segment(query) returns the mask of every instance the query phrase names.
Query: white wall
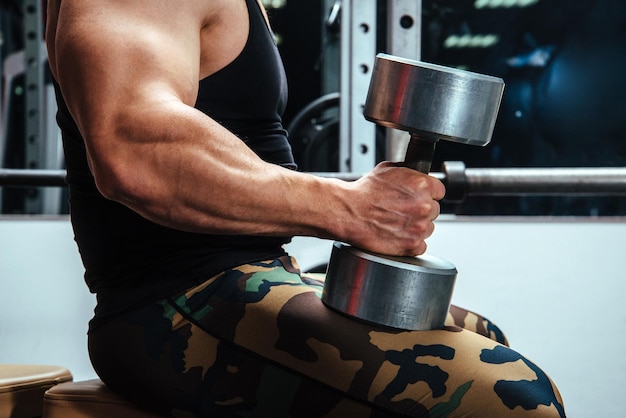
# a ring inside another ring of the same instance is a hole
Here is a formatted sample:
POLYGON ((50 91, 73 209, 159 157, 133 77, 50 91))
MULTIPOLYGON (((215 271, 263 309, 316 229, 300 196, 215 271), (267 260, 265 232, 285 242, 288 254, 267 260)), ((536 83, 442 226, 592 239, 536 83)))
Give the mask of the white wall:
MULTIPOLYGON (((429 243, 429 253, 452 261, 459 271, 453 303, 478 312, 491 319, 504 329, 513 347, 541 366, 556 382, 562 392, 569 417, 621 417, 626 409, 626 397, 622 394, 626 381, 626 335, 626 312, 621 306, 626 290, 625 270, 626 224, 623 220, 536 220, 452 219, 441 218, 429 243)), ((95 298, 87 292, 82 279, 82 270, 67 218, 49 219, 0 218, 0 362, 58 364, 70 368, 77 381, 94 377, 86 352, 86 324, 91 315, 95 298)), ((304 269, 328 260, 331 242, 299 237, 289 247, 304 269)))
POLYGON ((88 291, 83 281, 83 270, 68 219, 18 218, 0 218, 0 363, 13 363, 53 364, 69 368, 76 380, 84 380, 95 376, 88 359, 86 344, 87 321, 91 316, 96 299, 88 291))

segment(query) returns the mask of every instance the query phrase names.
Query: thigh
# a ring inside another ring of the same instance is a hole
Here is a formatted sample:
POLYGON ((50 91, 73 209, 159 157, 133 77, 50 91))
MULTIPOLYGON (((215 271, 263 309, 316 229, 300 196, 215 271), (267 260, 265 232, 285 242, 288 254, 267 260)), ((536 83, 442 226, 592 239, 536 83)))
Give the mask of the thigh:
MULTIPOLYGON (((524 357, 491 339, 455 326, 436 331, 410 332, 378 327, 352 320, 328 309, 320 302, 321 283, 301 274, 289 258, 243 266, 224 273, 183 294, 154 306, 151 314, 127 315, 124 323, 136 349, 145 364, 140 367, 128 360, 125 365, 136 370, 123 378, 102 379, 114 386, 127 379, 146 380, 145 385, 125 382, 122 390, 134 400, 148 402, 157 393, 165 408, 194 410, 197 416, 210 416, 207 411, 220 411, 218 416, 362 416, 482 416, 564 416, 562 402, 557 390, 544 372, 524 357), (145 400, 138 395, 137 386, 146 391, 145 400)), ((112 362, 121 361, 110 349, 107 354, 112 362)))

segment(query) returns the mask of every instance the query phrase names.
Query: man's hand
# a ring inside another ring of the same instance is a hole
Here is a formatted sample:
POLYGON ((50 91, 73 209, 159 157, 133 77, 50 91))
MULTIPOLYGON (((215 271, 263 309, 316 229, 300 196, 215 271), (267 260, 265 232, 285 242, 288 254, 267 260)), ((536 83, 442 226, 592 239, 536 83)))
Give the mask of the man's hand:
POLYGON ((445 189, 442 183, 433 177, 404 167, 399 163, 384 162, 375 167, 373 171, 349 185, 355 197, 352 203, 352 220, 348 219, 349 236, 347 242, 363 249, 390 255, 421 255, 427 250, 425 240, 435 231, 433 222, 440 212, 439 200, 444 197, 445 189))

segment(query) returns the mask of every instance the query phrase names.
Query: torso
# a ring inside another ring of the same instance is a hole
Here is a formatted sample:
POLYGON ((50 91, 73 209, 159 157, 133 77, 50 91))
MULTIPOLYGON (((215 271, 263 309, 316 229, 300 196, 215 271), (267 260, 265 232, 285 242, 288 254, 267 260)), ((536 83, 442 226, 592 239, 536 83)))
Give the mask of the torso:
MULTIPOLYGON (((92 69, 90 59, 111 64, 114 73, 119 65, 114 56, 97 54, 115 54, 118 48, 134 53, 126 44, 97 48, 99 41, 81 45, 81 34, 94 28, 89 21, 97 17, 104 43, 112 25, 114 34, 125 34, 128 28, 139 28, 140 41, 131 44, 141 47, 145 40, 153 42, 145 58, 163 51, 162 41, 169 42, 171 55, 182 53, 194 58, 182 67, 168 55, 160 55, 152 64, 158 68, 157 74, 177 69, 175 80, 183 77, 185 84, 196 86, 195 102, 185 101, 229 130, 265 161, 288 168, 295 166, 281 118, 287 98, 286 77, 273 35, 268 29, 267 18, 257 0, 181 0, 162 2, 150 0, 49 0, 48 41, 54 41, 58 13, 64 14, 59 22, 58 51, 67 46, 62 43, 69 40, 71 48, 66 48, 61 74, 65 74, 65 86, 79 101, 92 91, 71 89, 77 76, 72 61, 78 59, 83 68, 92 69), (170 7, 166 12, 149 6, 156 3, 170 7), (202 3, 207 10, 198 18, 197 3, 202 3), (94 56, 75 54, 77 45, 94 56), (69 30, 63 27, 68 21, 76 24, 69 30), (157 32, 152 26, 160 18, 157 32), (98 13, 107 13, 106 21, 98 13), (176 15, 175 22, 167 12, 176 15)), ((283 247, 290 237, 278 237, 198 234, 168 228, 149 221, 125 206, 103 197, 98 190, 88 165, 86 141, 69 109, 64 91, 55 83, 59 107, 57 118, 62 132, 72 212, 72 224, 85 268, 85 279, 91 290, 99 295, 94 324, 144 300, 156 300, 180 291, 201 280, 233 266, 256 260, 274 259, 285 254, 283 247)), ((121 73, 125 78, 134 67, 126 65, 122 71, 108 77, 108 84, 114 84, 121 73)), ((142 60, 130 60, 153 77, 156 72, 142 60)), ((51 42, 50 56, 54 74, 54 46, 51 42)), ((98 82, 105 78, 90 72, 91 80, 98 82)), ((134 77, 139 83, 143 77, 134 77)))

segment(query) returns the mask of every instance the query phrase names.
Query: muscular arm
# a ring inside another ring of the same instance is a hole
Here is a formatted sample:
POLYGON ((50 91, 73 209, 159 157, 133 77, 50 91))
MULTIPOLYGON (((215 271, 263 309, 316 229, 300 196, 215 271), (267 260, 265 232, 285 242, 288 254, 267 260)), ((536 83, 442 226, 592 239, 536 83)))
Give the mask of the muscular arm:
POLYGON ((357 182, 349 183, 297 173, 262 161, 236 137, 210 118, 193 108, 197 92, 198 80, 229 62, 240 49, 237 39, 220 39, 218 47, 205 49, 212 35, 219 36, 223 16, 219 1, 200 2, 193 0, 175 2, 108 0, 64 0, 58 14, 58 24, 49 26, 48 40, 51 67, 70 109, 85 139, 90 166, 98 188, 105 197, 120 202, 154 222, 174 228, 197 232, 232 234, 282 235, 309 235, 342 240, 375 251, 397 254, 416 254, 425 251, 424 239, 432 233, 432 220, 438 213, 437 199, 443 196, 443 187, 431 178, 385 164, 357 182))

